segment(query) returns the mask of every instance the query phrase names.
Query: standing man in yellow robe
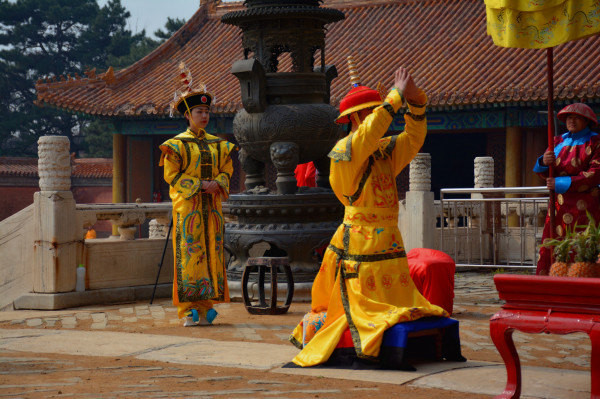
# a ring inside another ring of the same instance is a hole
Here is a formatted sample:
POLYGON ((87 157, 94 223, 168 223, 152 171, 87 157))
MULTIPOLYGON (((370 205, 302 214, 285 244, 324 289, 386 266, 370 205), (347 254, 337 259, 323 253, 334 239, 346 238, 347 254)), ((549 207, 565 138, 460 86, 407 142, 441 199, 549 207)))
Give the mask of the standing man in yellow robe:
POLYGON ((186 131, 163 143, 160 147, 162 153, 159 165, 164 167, 164 179, 170 186, 169 194, 173 204, 173 241, 174 263, 173 303, 177 308, 179 318, 185 318, 184 326, 210 325, 218 314, 213 307, 213 301, 229 302, 229 295, 224 258, 224 225, 221 202, 228 198, 230 181, 233 171, 232 161, 230 155, 236 145, 207 133, 205 129, 209 121, 209 113, 212 96, 207 92, 205 87, 195 90, 191 88, 191 78, 188 71, 182 66, 182 81, 189 85, 183 93, 177 92, 173 107, 187 118, 188 127, 186 131))
POLYGON ((294 331, 289 340, 303 350, 292 360, 299 366, 313 366, 328 361, 344 331, 349 328, 358 358, 374 360, 378 357, 384 331, 398 323, 415 320, 427 316, 449 316, 442 308, 431 304, 419 293, 410 277, 405 250, 398 226, 398 197, 395 178, 417 153, 423 144, 426 134, 425 108, 427 100, 425 93, 415 86, 412 78, 406 69, 400 67, 394 74, 395 85, 383 102, 379 92, 357 83, 341 102, 338 123, 351 123, 351 132, 337 143, 329 155, 331 162, 330 183, 337 197, 346 207, 343 221, 332 238, 312 287, 312 309, 294 331), (409 105, 405 114, 406 130, 398 135, 383 137, 404 101, 409 105))

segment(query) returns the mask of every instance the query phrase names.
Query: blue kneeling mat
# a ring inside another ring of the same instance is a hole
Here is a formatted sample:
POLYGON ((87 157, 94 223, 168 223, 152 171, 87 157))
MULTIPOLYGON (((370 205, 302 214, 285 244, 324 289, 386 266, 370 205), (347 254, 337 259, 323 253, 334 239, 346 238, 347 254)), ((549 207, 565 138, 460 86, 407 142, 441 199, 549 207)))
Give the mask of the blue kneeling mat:
POLYGON ((385 331, 379 356, 376 361, 370 361, 358 358, 354 347, 342 348, 335 349, 329 360, 323 366, 328 367, 355 368, 353 369, 372 368, 407 370, 417 370, 407 362, 413 360, 432 360, 467 361, 461 354, 459 331, 459 322, 454 319, 443 317, 427 317, 414 321, 399 323, 385 331))

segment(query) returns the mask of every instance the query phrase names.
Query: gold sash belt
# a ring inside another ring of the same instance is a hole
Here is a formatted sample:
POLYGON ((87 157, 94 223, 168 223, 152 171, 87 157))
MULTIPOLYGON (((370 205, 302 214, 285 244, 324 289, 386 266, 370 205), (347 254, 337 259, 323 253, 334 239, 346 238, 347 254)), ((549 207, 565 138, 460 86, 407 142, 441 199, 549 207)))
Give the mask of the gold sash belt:
POLYGON ((343 223, 346 224, 353 225, 382 226, 398 226, 398 208, 379 208, 363 207, 345 206, 345 213, 343 223))

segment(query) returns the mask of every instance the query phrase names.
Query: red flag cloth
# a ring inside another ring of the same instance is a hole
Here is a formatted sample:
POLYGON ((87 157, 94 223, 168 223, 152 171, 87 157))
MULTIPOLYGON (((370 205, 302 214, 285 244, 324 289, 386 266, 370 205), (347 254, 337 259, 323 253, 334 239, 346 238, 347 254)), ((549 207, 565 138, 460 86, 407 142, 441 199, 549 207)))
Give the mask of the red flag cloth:
POLYGON ((295 170, 295 175, 297 182, 297 186, 300 187, 306 186, 307 187, 316 187, 316 169, 313 162, 310 162, 302 164, 298 164, 295 170))
POLYGON ((451 315, 453 310, 455 262, 450 256, 441 251, 425 248, 413 248, 407 253, 407 257, 410 275, 420 293, 433 304, 440 306, 451 315))

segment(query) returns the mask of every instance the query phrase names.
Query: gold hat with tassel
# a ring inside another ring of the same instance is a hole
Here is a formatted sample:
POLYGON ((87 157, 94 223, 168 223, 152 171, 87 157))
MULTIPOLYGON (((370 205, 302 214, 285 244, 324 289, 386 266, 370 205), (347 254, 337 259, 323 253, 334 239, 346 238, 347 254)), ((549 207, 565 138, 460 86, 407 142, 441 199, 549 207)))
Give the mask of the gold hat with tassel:
POLYGON ((193 81, 192 74, 182 61, 179 65, 179 73, 176 78, 177 85, 182 85, 182 88, 175 91, 173 100, 170 104, 170 115, 172 118, 174 110, 178 111, 183 115, 187 112, 191 112, 192 109, 202 105, 210 108, 213 98, 212 94, 208 92, 205 84, 199 84, 197 88, 193 88, 193 81))

